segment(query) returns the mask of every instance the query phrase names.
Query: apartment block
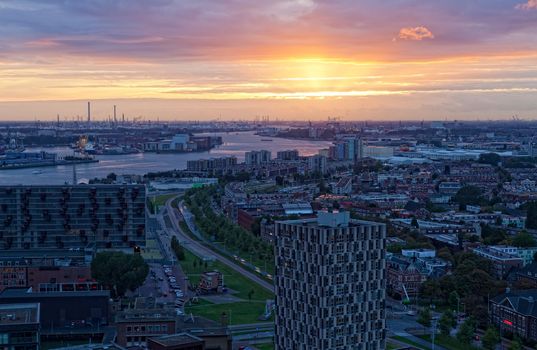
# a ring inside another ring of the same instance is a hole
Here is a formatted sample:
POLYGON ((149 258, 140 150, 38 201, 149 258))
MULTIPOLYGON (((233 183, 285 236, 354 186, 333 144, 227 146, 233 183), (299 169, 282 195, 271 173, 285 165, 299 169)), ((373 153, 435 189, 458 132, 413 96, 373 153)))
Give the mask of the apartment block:
POLYGON ((0 186, 0 250, 28 250, 79 249, 92 245, 96 248, 109 248, 122 249, 145 244, 145 185, 51 185, 49 186, 0 186))
POLYGON ((307 350, 316 349, 345 350, 349 349, 366 350, 381 349, 385 348, 385 315, 384 311, 386 280, 385 242, 386 228, 384 224, 350 219, 348 212, 319 212, 316 218, 282 221, 277 221, 275 230, 276 244, 276 260, 277 272, 275 281, 276 301, 276 350, 288 349, 307 350))

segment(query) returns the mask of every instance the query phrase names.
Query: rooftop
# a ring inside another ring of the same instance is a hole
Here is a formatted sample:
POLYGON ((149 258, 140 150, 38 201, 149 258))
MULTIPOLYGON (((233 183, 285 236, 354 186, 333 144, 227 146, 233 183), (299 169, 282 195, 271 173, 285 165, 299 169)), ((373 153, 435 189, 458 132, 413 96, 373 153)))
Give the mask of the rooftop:
POLYGON ((107 290, 76 291, 46 292, 32 292, 30 288, 8 288, 0 293, 0 300, 6 298, 51 298, 53 297, 70 298, 86 297, 90 296, 95 297, 110 297, 110 292, 107 290))
POLYGON ((163 346, 175 346, 189 344, 193 342, 203 342, 203 339, 195 336, 188 333, 181 333, 177 334, 169 335, 153 338, 151 338, 152 341, 157 343, 163 346))
POLYGON ((40 303, 22 303, 20 304, 0 304, 0 326, 11 325, 34 324, 39 323, 40 319, 40 303))

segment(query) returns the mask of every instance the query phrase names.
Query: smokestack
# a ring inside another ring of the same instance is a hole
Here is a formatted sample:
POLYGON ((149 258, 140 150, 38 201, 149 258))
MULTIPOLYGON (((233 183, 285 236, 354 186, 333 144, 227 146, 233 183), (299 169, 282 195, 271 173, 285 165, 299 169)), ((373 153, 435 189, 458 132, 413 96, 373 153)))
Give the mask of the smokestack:
POLYGON ((90 103, 88 100, 87 107, 87 122, 89 123, 91 120, 91 110, 90 103))
POLYGON ((114 111, 113 115, 114 123, 117 123, 116 112, 116 105, 114 105, 114 111))

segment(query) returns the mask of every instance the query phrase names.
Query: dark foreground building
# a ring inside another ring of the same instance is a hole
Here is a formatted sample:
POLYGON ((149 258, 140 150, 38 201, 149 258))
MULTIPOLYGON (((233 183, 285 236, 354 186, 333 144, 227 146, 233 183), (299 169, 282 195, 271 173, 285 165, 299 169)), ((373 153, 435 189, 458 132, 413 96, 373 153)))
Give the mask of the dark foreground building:
POLYGON ((40 305, 37 303, 26 303, 24 304, 12 304, 0 305, 0 349, 19 350, 38 350, 40 342, 40 305))
POLYGON ((44 292, 32 292, 26 289, 6 289, 0 295, 0 305, 24 303, 40 304, 41 322, 42 329, 48 333, 56 333, 65 330, 75 331, 83 329, 87 330, 100 327, 108 324, 109 320, 109 306, 110 292, 104 290, 86 291, 44 292))

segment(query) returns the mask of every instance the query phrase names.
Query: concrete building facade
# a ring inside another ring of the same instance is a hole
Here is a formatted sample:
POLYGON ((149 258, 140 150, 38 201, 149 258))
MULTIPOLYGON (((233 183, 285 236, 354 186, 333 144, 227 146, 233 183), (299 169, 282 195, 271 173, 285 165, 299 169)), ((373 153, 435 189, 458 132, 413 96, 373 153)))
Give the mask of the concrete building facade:
POLYGON ((93 244, 97 248, 125 248, 145 244, 145 185, 52 185, 48 186, 0 186, 0 250, 22 250, 81 249, 93 244))
POLYGON ((385 345, 385 314, 384 310, 386 281, 385 241, 386 229, 385 224, 355 220, 350 220, 348 212, 319 212, 317 218, 283 221, 276 221, 276 262, 277 272, 275 281, 276 301, 276 350, 291 349, 301 350, 320 349, 346 350, 351 349, 364 350, 383 349, 385 345))

